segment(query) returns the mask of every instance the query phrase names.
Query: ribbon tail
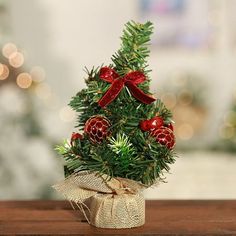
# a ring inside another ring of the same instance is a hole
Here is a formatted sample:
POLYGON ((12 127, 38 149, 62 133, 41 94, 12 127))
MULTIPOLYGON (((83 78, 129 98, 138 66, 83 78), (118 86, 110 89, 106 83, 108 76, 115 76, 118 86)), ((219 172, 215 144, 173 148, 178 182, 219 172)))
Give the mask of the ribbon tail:
POLYGON ((133 83, 129 81, 127 81, 126 84, 130 91, 133 96, 138 100, 146 104, 150 104, 156 100, 155 98, 147 94, 146 94, 133 83))
POLYGON ((107 91, 103 96, 98 102, 99 106, 103 107, 101 108, 105 107, 113 101, 118 95, 124 86, 124 81, 122 79, 119 79, 115 80, 107 91))

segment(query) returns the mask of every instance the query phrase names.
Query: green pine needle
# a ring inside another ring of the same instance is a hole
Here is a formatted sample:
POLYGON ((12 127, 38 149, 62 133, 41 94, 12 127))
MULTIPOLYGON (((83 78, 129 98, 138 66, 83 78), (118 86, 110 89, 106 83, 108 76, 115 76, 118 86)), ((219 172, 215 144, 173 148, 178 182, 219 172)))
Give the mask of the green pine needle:
POLYGON ((131 143, 129 142, 129 138, 123 133, 118 133, 115 139, 114 137, 113 137, 109 139, 110 143, 108 145, 111 149, 111 150, 117 154, 121 155, 122 156, 129 156, 133 154, 134 152, 134 148, 133 148, 131 143))

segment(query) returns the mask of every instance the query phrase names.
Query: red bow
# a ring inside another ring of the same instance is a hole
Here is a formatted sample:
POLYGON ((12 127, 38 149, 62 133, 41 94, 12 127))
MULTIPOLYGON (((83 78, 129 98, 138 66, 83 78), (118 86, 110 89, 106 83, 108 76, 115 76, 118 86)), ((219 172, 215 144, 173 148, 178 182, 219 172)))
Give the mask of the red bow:
POLYGON ((156 100, 156 99, 144 93, 141 89, 136 86, 146 80, 145 76, 142 72, 138 71, 134 71, 127 74, 123 77, 119 77, 115 70, 109 67, 102 67, 100 70, 100 78, 103 80, 112 84, 101 99, 97 102, 101 107, 105 107, 115 99, 123 88, 125 86, 127 86, 132 95, 138 100, 146 104, 149 104, 156 100))

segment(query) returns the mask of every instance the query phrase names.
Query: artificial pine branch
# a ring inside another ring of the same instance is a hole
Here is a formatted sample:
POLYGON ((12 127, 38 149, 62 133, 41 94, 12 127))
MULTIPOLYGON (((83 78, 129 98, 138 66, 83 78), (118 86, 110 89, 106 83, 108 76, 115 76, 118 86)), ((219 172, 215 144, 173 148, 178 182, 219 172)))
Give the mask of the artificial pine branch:
MULTIPOLYGON (((149 185, 153 184, 157 180, 163 179, 163 171, 168 171, 170 164, 174 163, 175 159, 175 154, 165 146, 160 144, 146 132, 142 131, 139 126, 140 121, 149 119, 158 115, 164 120, 165 124, 172 122, 172 114, 159 99, 149 105, 141 103, 134 98, 127 87, 123 88, 117 98, 113 101, 105 108, 101 108, 98 104, 99 99, 104 95, 111 85, 100 78, 99 73, 101 67, 89 69, 85 68, 87 74, 86 83, 87 87, 76 94, 72 99, 69 105, 78 113, 77 123, 76 126, 83 130, 87 120, 93 116, 99 115, 107 118, 111 124, 110 131, 112 136, 98 145, 90 141, 89 137, 85 133, 83 139, 79 139, 71 144, 67 142, 56 148, 63 157, 65 162, 65 167, 66 173, 72 173, 84 170, 96 171, 102 174, 106 174, 111 177, 120 177, 132 179, 143 183, 149 185)), ((115 69, 119 76, 123 76, 132 71, 143 71, 148 77, 148 68, 147 60, 149 53, 148 45, 153 28, 152 22, 148 22, 144 24, 136 23, 132 21, 126 24, 121 38, 122 42, 120 50, 112 56, 112 64, 108 66, 115 69)), ((150 82, 147 76, 147 80, 143 83, 137 86, 146 93, 149 93, 149 84, 150 82)))
POLYGON ((125 24, 125 29, 121 38, 122 42, 120 50, 112 56, 112 60, 119 75, 123 76, 124 75, 131 71, 140 70, 144 71, 147 75, 148 70, 146 70, 147 64, 147 58, 149 55, 148 43, 153 30, 153 24, 149 21, 144 24, 140 24, 132 21, 125 24))

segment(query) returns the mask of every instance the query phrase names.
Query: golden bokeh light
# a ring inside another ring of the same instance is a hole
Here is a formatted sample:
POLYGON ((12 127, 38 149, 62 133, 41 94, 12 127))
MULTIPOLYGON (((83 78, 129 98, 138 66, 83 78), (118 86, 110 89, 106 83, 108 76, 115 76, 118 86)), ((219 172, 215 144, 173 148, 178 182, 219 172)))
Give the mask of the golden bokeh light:
POLYGON ((20 73, 17 77, 16 81, 18 86, 21 88, 26 89, 30 87, 32 83, 32 79, 30 74, 28 73, 20 73))
POLYGON ((4 64, 0 64, 0 80, 4 80, 8 78, 9 74, 9 68, 4 64))
POLYGON ((170 109, 173 109, 175 107, 177 100, 176 102, 176 98, 175 94, 171 93, 166 93, 162 95, 161 99, 164 103, 166 106, 167 107, 170 109))
POLYGON ((178 96, 179 103, 184 106, 190 105, 191 104, 193 99, 193 95, 192 95, 191 91, 187 90, 188 89, 185 89, 181 90, 181 91, 178 96))
POLYGON ((233 126, 229 125, 224 125, 220 127, 219 130, 219 136, 224 139, 228 139, 232 138, 235 134, 236 131, 233 126))
POLYGON ((0 76, 3 74, 4 70, 4 65, 0 63, 0 76))
POLYGON ((43 82, 38 84, 34 87, 34 91, 38 98, 42 99, 45 104, 46 105, 51 109, 55 109, 59 107, 59 100, 55 93, 54 94, 51 88, 47 83, 43 82))
POLYGON ((15 44, 11 43, 7 43, 3 46, 2 50, 2 54, 7 58, 8 58, 13 54, 17 52, 17 48, 15 44))
POLYGON ((236 112, 234 111, 229 111, 225 114, 224 119, 224 121, 226 125, 235 125, 236 127, 236 112))
POLYGON ((194 129, 193 128, 190 124, 186 123, 185 123, 181 125, 180 125, 177 130, 177 134, 180 139, 184 140, 188 140, 192 138, 194 133, 194 129))
POLYGON ((182 71, 181 70, 177 70, 173 72, 172 72, 171 76, 171 80, 174 85, 179 87, 183 87, 186 86, 187 82, 187 78, 186 74, 182 71))
POLYGON ((43 82, 41 81, 45 80, 45 71, 42 67, 38 66, 36 66, 32 68, 30 72, 30 73, 32 77, 33 81, 38 82, 43 82))
POLYGON ((59 116, 62 121, 67 122, 72 122, 75 118, 75 113, 70 107, 66 106, 67 107, 63 107, 59 112, 59 116))
POLYGON ((39 83, 35 89, 35 92, 38 97, 45 100, 49 98, 52 94, 52 93, 51 89, 49 85, 45 83, 41 83, 40 85, 39 83))
POLYGON ((22 66, 24 62, 24 58, 23 54, 19 52, 16 52, 12 54, 11 55, 9 58, 9 63, 12 67, 17 68, 21 67, 22 66))

